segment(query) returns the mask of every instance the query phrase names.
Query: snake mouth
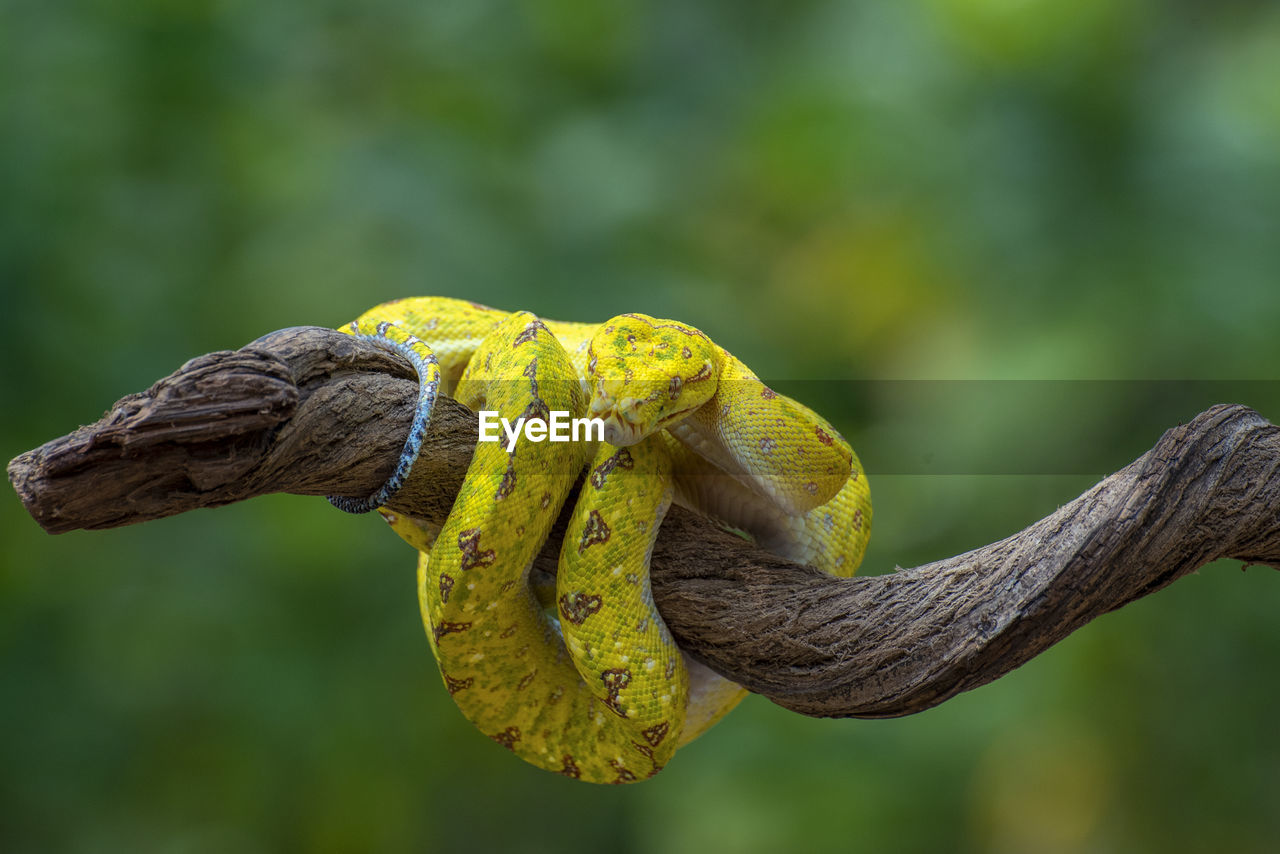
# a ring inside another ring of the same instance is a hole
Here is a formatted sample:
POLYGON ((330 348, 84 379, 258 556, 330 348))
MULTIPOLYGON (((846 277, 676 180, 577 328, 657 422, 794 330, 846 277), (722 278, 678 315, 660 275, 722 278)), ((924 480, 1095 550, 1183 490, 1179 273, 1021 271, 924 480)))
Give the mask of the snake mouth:
POLYGON ((618 399, 607 393, 602 388, 591 402, 589 415, 603 422, 603 438, 606 443, 619 447, 634 445, 644 438, 644 433, 637 421, 639 402, 630 396, 618 399))
POLYGON ((640 411, 643 401, 629 396, 618 399, 609 394, 602 387, 589 404, 589 417, 600 419, 603 424, 603 438, 608 444, 618 447, 635 445, 653 433, 682 421, 691 413, 689 409, 668 413, 655 423, 644 423, 640 411))
POLYGON ((639 442, 643 437, 638 426, 627 421, 615 411, 611 410, 602 419, 604 425, 603 436, 605 442, 616 447, 624 447, 633 445, 639 442))

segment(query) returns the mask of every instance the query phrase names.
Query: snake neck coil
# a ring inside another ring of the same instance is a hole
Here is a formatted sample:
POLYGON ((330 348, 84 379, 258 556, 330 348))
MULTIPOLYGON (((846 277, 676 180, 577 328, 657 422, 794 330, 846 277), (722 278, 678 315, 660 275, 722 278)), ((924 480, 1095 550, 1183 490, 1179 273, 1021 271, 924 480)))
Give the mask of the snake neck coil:
POLYGON ((419 378, 419 397, 414 419, 395 469, 386 482, 369 496, 362 498, 346 496, 328 496, 329 502, 338 509, 353 514, 367 513, 382 506, 402 487, 419 455, 439 387, 440 373, 437 357, 424 342, 389 321, 383 321, 376 324, 353 322, 343 331, 388 351, 400 354, 412 364, 419 378))

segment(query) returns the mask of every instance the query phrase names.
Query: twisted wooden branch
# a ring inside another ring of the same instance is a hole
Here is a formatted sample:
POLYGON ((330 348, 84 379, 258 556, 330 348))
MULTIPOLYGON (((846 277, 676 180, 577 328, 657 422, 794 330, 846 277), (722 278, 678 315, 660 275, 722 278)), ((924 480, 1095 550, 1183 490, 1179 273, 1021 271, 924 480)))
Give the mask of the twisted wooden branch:
MULTIPOLYGON (((960 556, 884 576, 838 580, 769 555, 688 512, 672 511, 653 555, 653 586, 658 605, 682 647, 724 675, 794 711, 817 716, 886 717, 918 712, 1009 672, 1095 617, 1135 600, 1220 557, 1280 568, 1280 430, 1246 407, 1217 406, 1165 434, 1152 450, 1053 514, 1010 538, 960 556)), ((275 332, 239 350, 198 357, 144 393, 123 398, 102 420, 13 459, 9 478, 33 518, 51 533, 125 525, 274 492, 362 495, 374 490, 392 471, 412 416, 417 381, 407 362, 349 336, 315 327, 275 332)), ((441 523, 465 472, 477 436, 474 413, 442 397, 413 476, 389 506, 441 523)), ((552 571, 556 548, 550 544, 538 561, 541 571, 552 571)))

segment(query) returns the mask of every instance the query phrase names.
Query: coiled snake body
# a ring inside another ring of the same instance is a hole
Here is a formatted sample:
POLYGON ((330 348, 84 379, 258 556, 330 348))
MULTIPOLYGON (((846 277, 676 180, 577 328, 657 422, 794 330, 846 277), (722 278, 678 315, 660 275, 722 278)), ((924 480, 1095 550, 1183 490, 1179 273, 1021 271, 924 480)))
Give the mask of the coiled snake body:
POLYGON ((420 414, 394 481, 369 500, 333 499, 345 509, 360 511, 379 505, 399 483, 415 455, 437 387, 474 409, 496 411, 502 419, 546 420, 555 411, 603 419, 605 442, 537 442, 522 434, 509 452, 506 441, 480 442, 449 517, 439 531, 422 521, 383 510, 396 532, 421 551, 417 583, 423 619, 447 689, 466 716, 485 734, 535 765, 586 781, 626 783, 658 773, 677 748, 703 733, 740 700, 746 691, 682 655, 652 602, 647 563, 661 521, 672 499, 748 533, 764 548, 839 576, 854 573, 869 537, 871 507, 865 476, 848 443, 818 414, 765 386, 740 362, 689 325, 630 313, 601 324, 555 322, 451 299, 427 297, 399 300, 372 308, 344 330, 389 344, 413 358, 423 381, 420 414), (529 569, 583 468, 587 471, 562 545, 554 595, 529 586, 529 569))

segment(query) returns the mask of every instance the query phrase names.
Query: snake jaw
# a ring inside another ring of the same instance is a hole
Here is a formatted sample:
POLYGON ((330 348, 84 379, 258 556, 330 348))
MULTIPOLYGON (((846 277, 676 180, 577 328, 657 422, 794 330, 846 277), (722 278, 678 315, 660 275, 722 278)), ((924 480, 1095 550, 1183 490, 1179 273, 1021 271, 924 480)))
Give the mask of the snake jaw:
POLYGON ((616 447, 624 447, 636 444, 641 438, 632 426, 620 422, 615 415, 611 415, 604 419, 604 429, 603 434, 605 442, 616 447))
POLYGON ((616 447, 624 447, 636 444, 644 438, 645 433, 641 425, 637 424, 637 411, 632 398, 624 398, 623 400, 597 408, 597 404, 593 402, 591 416, 600 418, 603 422, 603 435, 604 441, 616 447))
POLYGON ((643 439, 647 433, 642 423, 641 406, 643 402, 631 396, 615 397, 616 393, 621 391, 623 384, 616 381, 600 380, 589 407, 589 416, 602 420, 604 425, 604 441, 617 447, 634 445, 643 439))

